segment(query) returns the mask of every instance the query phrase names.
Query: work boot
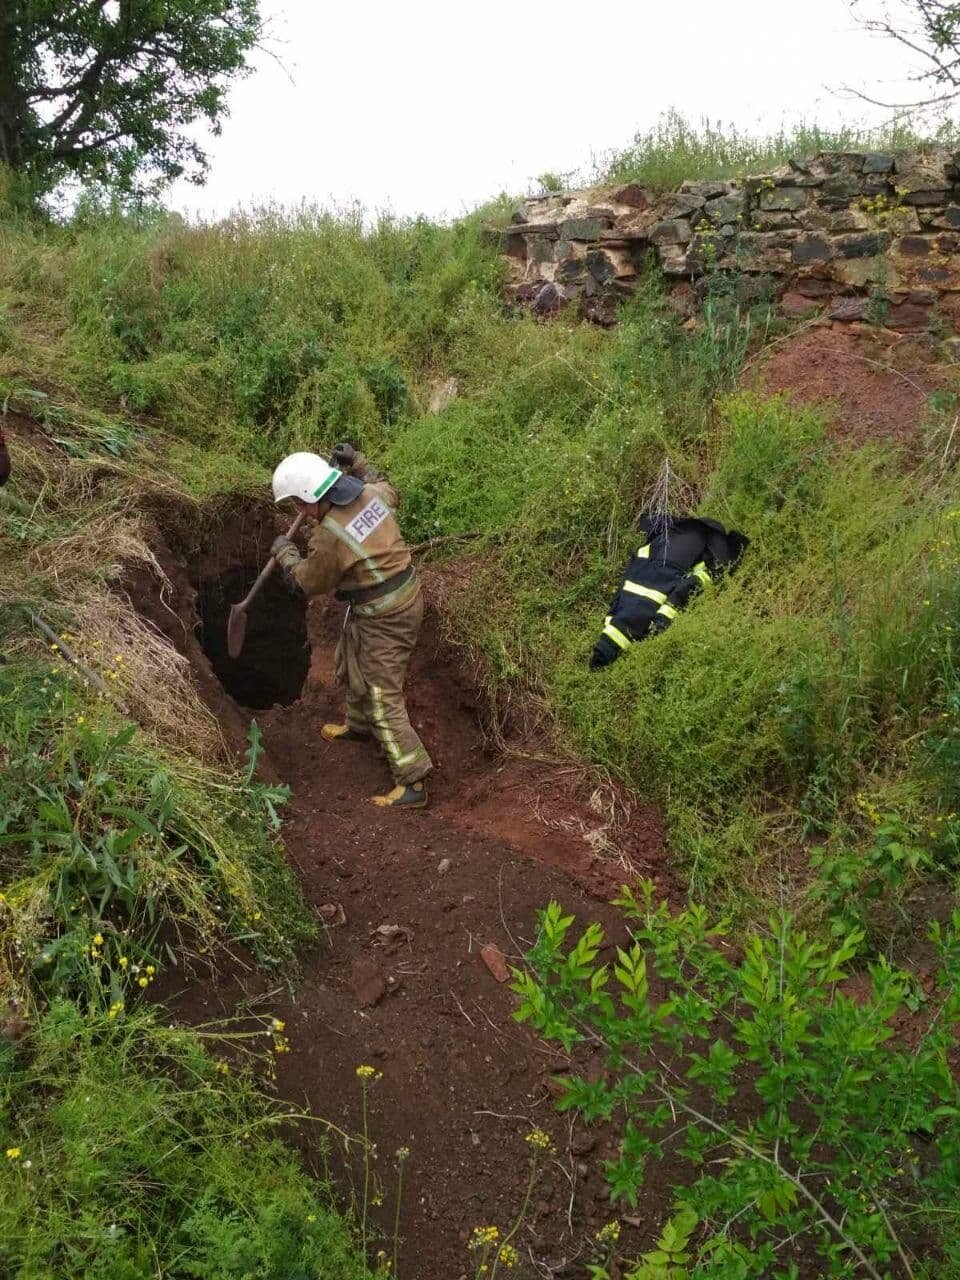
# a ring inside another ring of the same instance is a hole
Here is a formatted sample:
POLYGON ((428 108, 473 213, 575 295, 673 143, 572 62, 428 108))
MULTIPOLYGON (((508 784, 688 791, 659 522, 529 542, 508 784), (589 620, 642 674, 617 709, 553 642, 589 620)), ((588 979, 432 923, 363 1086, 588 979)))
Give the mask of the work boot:
POLYGON ((427 806, 428 798, 424 781, 419 781, 408 785, 398 785, 385 795, 376 795, 371 798, 373 804, 379 807, 422 808, 427 806))
POLYGON ((322 725, 321 736, 325 741, 333 743, 340 742, 356 742, 370 740, 371 734, 359 731, 344 723, 337 724, 329 723, 322 725))

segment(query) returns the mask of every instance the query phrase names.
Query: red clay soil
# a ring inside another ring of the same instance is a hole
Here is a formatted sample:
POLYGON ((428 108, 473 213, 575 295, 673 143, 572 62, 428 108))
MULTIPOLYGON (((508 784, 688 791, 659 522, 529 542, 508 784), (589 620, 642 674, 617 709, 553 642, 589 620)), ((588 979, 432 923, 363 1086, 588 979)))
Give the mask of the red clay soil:
POLYGON ((945 370, 932 361, 930 345, 922 339, 893 335, 868 335, 843 329, 814 328, 790 337, 774 346, 748 372, 746 382, 772 393, 786 392, 800 403, 826 407, 831 421, 831 435, 858 445, 877 438, 909 445, 915 444, 928 411, 928 396, 945 383, 945 370))
MULTIPOLYGON (((292 1049, 277 1060, 280 1095, 355 1134, 362 1125, 357 1065, 370 1064, 383 1074, 370 1088, 370 1132, 378 1150, 374 1168, 384 1200, 372 1211, 382 1246, 391 1251, 395 1208, 394 1151, 410 1148, 401 1213, 400 1275, 407 1280, 452 1280, 472 1273, 466 1242, 474 1225, 511 1226, 524 1199, 529 1163, 528 1131, 536 1124, 550 1132, 555 1146, 534 1191, 523 1228, 513 1243, 539 1275, 584 1276, 595 1231, 613 1217, 601 1163, 617 1153, 613 1129, 585 1128, 555 1113, 552 1079, 569 1061, 512 1019, 517 999, 481 957, 515 963, 535 940, 537 912, 553 898, 582 922, 597 918, 607 926, 609 947, 626 939, 622 919, 607 901, 630 875, 603 844, 611 840, 638 869, 671 888, 662 860, 662 830, 656 813, 638 807, 611 826, 609 796, 598 799, 585 773, 487 753, 478 725, 479 711, 467 671, 440 641, 429 618, 410 673, 408 706, 436 762, 429 811, 399 814, 374 808, 367 797, 390 786, 386 765, 372 744, 326 744, 319 726, 339 711, 330 676, 340 608, 319 601, 309 606, 310 672, 301 700, 258 713, 272 770, 293 788, 283 834, 310 905, 342 907, 344 922, 330 926, 315 954, 304 957, 304 974, 292 999, 266 995, 264 975, 248 974, 244 993, 236 976, 199 977, 179 994, 167 987, 174 1012, 194 1022, 234 1013, 251 996, 285 1022, 292 1049)), ((191 588, 171 556, 162 556, 177 580, 162 609, 144 581, 128 583, 133 601, 190 652, 202 687, 223 714, 224 697, 191 631, 196 612, 191 588), (171 625, 169 608, 184 621, 171 625)), ((665 1167, 624 1230, 625 1247, 647 1247, 670 1209, 674 1170, 665 1167)), ((220 554, 194 571, 194 580, 227 567, 232 554, 220 539, 220 554)), ((357 1177, 332 1158, 341 1189, 357 1177)), ((601 1066, 586 1053, 578 1066, 591 1073, 601 1066)))

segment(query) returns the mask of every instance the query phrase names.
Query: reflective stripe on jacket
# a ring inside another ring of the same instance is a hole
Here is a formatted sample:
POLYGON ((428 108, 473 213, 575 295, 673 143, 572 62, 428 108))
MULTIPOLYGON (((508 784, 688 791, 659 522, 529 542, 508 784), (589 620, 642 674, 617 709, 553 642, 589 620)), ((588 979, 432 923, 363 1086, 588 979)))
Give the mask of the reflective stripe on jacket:
POLYGON ((599 666, 630 647, 630 643, 667 628, 694 594, 711 586, 720 573, 735 566, 749 541, 736 531, 728 532, 716 522, 695 517, 651 516, 644 514, 638 525, 649 537, 630 559, 601 631, 600 650, 606 644, 616 646, 599 654, 599 666))

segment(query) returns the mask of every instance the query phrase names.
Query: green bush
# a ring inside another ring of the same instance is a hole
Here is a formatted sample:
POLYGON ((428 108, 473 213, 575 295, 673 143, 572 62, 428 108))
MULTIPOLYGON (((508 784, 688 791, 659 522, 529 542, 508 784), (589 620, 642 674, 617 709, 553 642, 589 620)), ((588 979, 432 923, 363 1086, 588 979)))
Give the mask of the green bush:
MULTIPOLYGON (((697 905, 678 912, 653 901, 654 888, 648 882, 639 901, 626 889, 619 903, 630 923, 632 939, 609 963, 599 963, 604 930, 592 923, 572 946, 567 940, 573 921, 555 902, 543 913, 539 940, 528 957, 532 971, 517 975, 514 988, 523 998, 517 1015, 567 1051, 584 1042, 603 1050, 603 1070, 564 1078, 558 1109, 578 1112, 587 1123, 615 1121, 622 1133, 618 1157, 604 1164, 612 1199, 633 1207, 665 1157, 681 1164, 670 1248, 661 1245, 625 1271, 634 1280, 764 1276, 790 1280, 809 1273, 832 1277, 910 1275, 910 1253, 931 1264, 960 1265, 960 1239, 953 1209, 960 1168, 960 1088, 949 1064, 960 1019, 960 911, 946 928, 929 929, 939 958, 931 1007, 908 1044, 894 1034, 893 1018, 911 1009, 916 980, 881 959, 869 966, 869 988, 856 993, 846 985, 864 934, 855 930, 840 937, 834 949, 807 936, 785 912, 771 919, 766 929, 746 933, 739 956, 724 949, 725 924, 697 905)), ((610 1266, 609 1238, 589 1271, 594 1280, 625 1273, 610 1266)))

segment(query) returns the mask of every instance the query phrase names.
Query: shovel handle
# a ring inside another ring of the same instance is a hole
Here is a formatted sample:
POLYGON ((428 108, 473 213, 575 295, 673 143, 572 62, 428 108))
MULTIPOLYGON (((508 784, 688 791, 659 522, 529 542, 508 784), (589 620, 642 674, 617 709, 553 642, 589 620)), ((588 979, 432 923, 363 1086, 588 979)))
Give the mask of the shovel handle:
MULTIPOLYGON (((277 559, 271 555, 246 596, 235 608, 239 610, 245 610, 257 595, 277 565, 277 559)), ((306 512, 300 512, 293 521, 286 535, 291 538, 295 535, 306 516, 306 512)))

